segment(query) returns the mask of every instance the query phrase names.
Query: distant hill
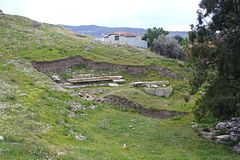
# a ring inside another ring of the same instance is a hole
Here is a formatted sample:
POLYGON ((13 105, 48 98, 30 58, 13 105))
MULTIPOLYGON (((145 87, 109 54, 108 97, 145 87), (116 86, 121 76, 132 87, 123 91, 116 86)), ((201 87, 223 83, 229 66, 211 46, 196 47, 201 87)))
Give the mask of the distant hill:
POLYGON ((188 31, 169 31, 169 36, 173 36, 180 35, 180 36, 185 38, 186 37, 188 36, 188 31))
MULTIPOLYGON (((61 25, 65 28, 80 34, 90 35, 94 37, 101 37, 110 33, 120 31, 126 32, 130 32, 140 36, 144 35, 144 34, 146 31, 147 30, 142 28, 138 28, 120 27, 108 27, 93 25, 87 25, 77 26, 61 25)), ((187 37, 188 32, 184 31, 170 31, 169 35, 172 36, 179 35, 183 37, 187 37)))

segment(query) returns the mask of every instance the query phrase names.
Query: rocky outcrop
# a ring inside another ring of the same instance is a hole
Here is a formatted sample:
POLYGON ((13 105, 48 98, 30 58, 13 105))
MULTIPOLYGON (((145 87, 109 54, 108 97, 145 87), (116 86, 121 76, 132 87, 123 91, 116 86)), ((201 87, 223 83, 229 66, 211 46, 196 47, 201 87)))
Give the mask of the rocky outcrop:
POLYGON ((175 74, 168 69, 164 67, 148 65, 145 66, 131 65, 116 64, 105 62, 95 62, 91 60, 87 59, 84 58, 80 56, 75 56, 77 57, 74 57, 52 61, 33 61, 32 64, 33 67, 42 72, 47 72, 52 71, 63 70, 67 69, 71 67, 77 66, 81 67, 82 66, 86 66, 86 67, 98 70, 109 70, 109 69, 117 71, 122 71, 133 74, 139 74, 146 73, 150 71, 155 71, 159 73, 160 75, 165 77, 182 79, 182 77, 175 74))
POLYGON ((233 150, 239 153, 240 153, 240 117, 234 117, 236 118, 232 118, 226 121, 220 122, 214 127, 206 129, 200 128, 202 127, 195 123, 192 123, 192 127, 197 129, 199 131, 200 135, 207 139, 212 140, 216 142, 225 144, 229 145, 233 145, 233 150))

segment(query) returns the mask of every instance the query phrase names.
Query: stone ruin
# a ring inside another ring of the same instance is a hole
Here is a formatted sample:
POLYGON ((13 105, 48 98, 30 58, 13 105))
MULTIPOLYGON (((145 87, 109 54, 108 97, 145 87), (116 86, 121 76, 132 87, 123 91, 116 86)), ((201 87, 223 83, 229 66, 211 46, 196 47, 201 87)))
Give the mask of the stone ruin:
POLYGON ((210 128, 206 129, 201 128, 197 123, 192 122, 192 128, 196 128, 202 137, 206 138, 207 139, 212 140, 218 143, 224 143, 222 144, 232 145, 233 147, 232 149, 236 152, 240 153, 240 117, 235 117, 228 120, 221 122, 217 123, 215 127, 210 128))
POLYGON ((168 98, 171 94, 173 92, 173 88, 168 86, 170 85, 169 81, 152 81, 150 82, 135 82, 131 83, 132 86, 137 87, 144 87, 144 89, 146 93, 151 95, 163 97, 168 98))
MULTIPOLYGON (((60 84, 62 85, 62 87, 70 89, 78 88, 89 87, 103 86, 116 87, 120 85, 118 84, 122 84, 126 82, 125 81, 122 76, 101 76, 95 77, 89 74, 85 74, 83 75, 79 75, 79 77, 77 77, 70 79, 66 79, 67 83, 60 84)), ((52 75, 51 78, 54 81, 58 83, 61 83, 61 79, 60 77, 56 75, 52 75)))

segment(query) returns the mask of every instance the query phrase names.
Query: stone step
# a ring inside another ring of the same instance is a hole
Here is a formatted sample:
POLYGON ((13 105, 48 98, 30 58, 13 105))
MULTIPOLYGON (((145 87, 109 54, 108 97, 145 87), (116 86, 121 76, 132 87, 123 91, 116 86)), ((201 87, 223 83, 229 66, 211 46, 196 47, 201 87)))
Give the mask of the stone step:
POLYGON ((79 78, 71 79, 67 79, 67 81, 74 84, 79 83, 77 84, 82 83, 98 82, 107 81, 120 80, 124 77, 121 76, 103 76, 99 77, 95 77, 79 78))

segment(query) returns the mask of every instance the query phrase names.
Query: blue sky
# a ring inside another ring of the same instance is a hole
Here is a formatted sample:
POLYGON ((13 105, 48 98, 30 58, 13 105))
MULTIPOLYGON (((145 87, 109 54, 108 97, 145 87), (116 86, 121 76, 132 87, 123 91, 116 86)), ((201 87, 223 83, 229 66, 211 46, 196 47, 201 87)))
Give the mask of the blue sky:
POLYGON ((196 13, 200 0, 0 0, 0 8, 5 13, 25 16, 38 21, 55 24, 78 25, 86 25, 93 24, 111 27, 134 27, 147 28, 156 26, 165 28, 166 30, 173 31, 183 31, 190 30, 189 24, 195 24, 197 15, 196 13))

